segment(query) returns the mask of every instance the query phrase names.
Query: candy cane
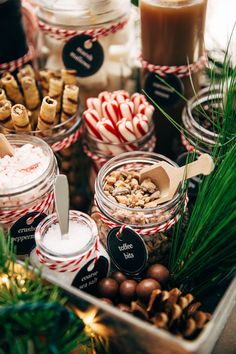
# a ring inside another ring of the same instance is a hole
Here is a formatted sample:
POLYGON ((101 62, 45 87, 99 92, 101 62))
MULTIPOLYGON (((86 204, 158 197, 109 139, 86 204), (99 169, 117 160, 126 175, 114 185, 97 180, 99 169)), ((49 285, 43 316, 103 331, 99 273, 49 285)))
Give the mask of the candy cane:
POLYGON ((149 128, 149 122, 148 118, 144 115, 140 113, 138 113, 133 119, 133 127, 135 134, 137 138, 138 139, 139 139, 144 136, 148 132, 149 128))
POLYGON ((146 103, 142 103, 138 108, 138 113, 140 113, 144 115, 148 118, 149 122, 152 120, 153 113, 155 109, 152 105, 147 102, 146 103))
POLYGON ((87 128, 90 134, 94 137, 98 139, 102 140, 102 138, 96 127, 96 126, 100 119, 97 111, 93 109, 87 109, 83 114, 83 118, 87 128))
POLYGON ((134 93, 131 97, 131 100, 134 104, 134 114, 137 114, 138 112, 139 106, 142 104, 147 102, 146 99, 147 98, 143 95, 138 93, 134 93))
POLYGON ((114 91, 112 94, 112 99, 116 100, 118 103, 125 102, 125 100, 129 98, 129 93, 127 91, 123 90, 116 90, 118 91, 114 91))
POLYGON ((120 113, 120 117, 130 119, 128 120, 132 120, 133 115, 134 111, 134 103, 131 101, 127 99, 125 102, 120 103, 119 109, 120 113))
POLYGON ((98 98, 97 98, 91 97, 93 98, 88 98, 86 102, 86 106, 88 109, 92 109, 96 110, 99 116, 99 118, 102 118, 102 103, 100 99, 98 98))
POLYGON ((102 103, 102 112, 104 117, 108 119, 113 123, 114 127, 115 127, 117 122, 119 119, 119 108, 118 104, 115 100, 111 100, 113 101, 107 102, 106 101, 102 103))
POLYGON ((111 97, 111 93, 107 91, 105 91, 101 92, 98 96, 99 100, 100 98, 101 103, 105 102, 106 101, 110 101, 111 97))
POLYGON ((136 140, 136 136, 133 128, 132 121, 126 118, 122 118, 117 124, 117 128, 121 137, 122 141, 126 143, 129 142, 135 141, 136 140))
POLYGON ((119 136, 118 130, 114 126, 110 120, 106 118, 103 118, 102 120, 97 123, 97 128, 104 142, 110 143, 107 147, 111 153, 111 154, 115 156, 117 154, 124 152, 124 149, 120 148, 122 147, 111 145, 115 143, 117 144, 121 143, 119 136))

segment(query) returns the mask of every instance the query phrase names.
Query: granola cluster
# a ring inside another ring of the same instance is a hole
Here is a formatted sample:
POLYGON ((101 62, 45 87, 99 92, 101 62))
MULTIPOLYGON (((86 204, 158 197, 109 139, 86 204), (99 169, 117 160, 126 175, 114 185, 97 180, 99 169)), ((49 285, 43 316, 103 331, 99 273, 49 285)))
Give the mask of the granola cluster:
POLYGON ((116 170, 112 172, 107 176, 106 181, 104 187, 104 192, 108 198, 115 202, 131 208, 155 208, 158 204, 158 200, 160 197, 160 192, 157 187, 150 178, 145 179, 140 183, 140 173, 133 171, 129 172, 116 170))

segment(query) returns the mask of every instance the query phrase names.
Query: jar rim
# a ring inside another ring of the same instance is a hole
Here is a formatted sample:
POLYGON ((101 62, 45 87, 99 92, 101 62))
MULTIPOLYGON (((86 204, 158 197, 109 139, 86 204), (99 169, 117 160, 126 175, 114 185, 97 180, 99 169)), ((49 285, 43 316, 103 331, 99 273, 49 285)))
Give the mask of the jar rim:
MULTIPOLYGON (((202 3, 206 0, 159 0, 159 3, 157 4, 153 4, 154 6, 167 7, 167 6, 173 8, 178 8, 184 6, 190 6, 202 3)), ((146 1, 144 0, 144 2, 153 3, 153 0, 148 0, 146 1)), ((155 0, 154 1, 155 3, 155 0)))
POLYGON ((44 182, 48 174, 55 169, 56 164, 56 160, 53 152, 50 146, 43 140, 37 137, 24 134, 10 134, 6 136, 8 141, 14 145, 18 145, 22 146, 26 144, 31 144, 35 146, 41 147, 44 151, 49 157, 49 163, 43 173, 32 181, 20 186, 16 187, 12 187, 4 190, 5 192, 4 194, 0 193, 0 198, 6 198, 6 196, 12 197, 16 197, 18 195, 26 192, 38 186, 43 182, 44 182))
MULTIPOLYGON (((154 159, 158 158, 165 161, 169 163, 175 167, 179 167, 176 163, 167 157, 163 155, 152 152, 140 151, 135 151, 133 152, 129 152, 121 154, 118 156, 114 157, 104 164, 98 173, 95 183, 95 197, 98 196, 98 200, 97 201, 99 206, 104 204, 106 202, 115 207, 119 206, 120 209, 127 212, 132 212, 134 211, 138 213, 150 213, 158 211, 167 210, 170 208, 181 199, 182 194, 178 192, 175 195, 170 201, 160 204, 156 207, 148 208, 135 208, 127 207, 113 201, 106 196, 103 189, 102 181, 110 172, 116 168, 118 168, 123 164, 128 164, 129 159, 133 161, 140 155, 144 155, 142 161, 143 163, 146 157, 146 163, 148 160, 155 163, 154 159), (119 164, 114 164, 122 159, 119 164), (100 204, 100 203, 102 198, 104 203, 100 204)), ((182 183, 181 189, 183 189, 183 185, 182 183)))
POLYGON ((97 226, 94 220, 88 215, 82 212, 75 210, 69 210, 69 221, 71 220, 75 221, 75 219, 84 221, 91 231, 90 238, 86 244, 86 245, 81 248, 81 250, 68 254, 53 252, 45 247, 43 244, 42 238, 53 224, 58 224, 58 218, 56 213, 51 214, 44 218, 37 226, 35 232, 35 237, 36 245, 45 255, 50 257, 53 261, 53 259, 57 260, 59 258, 63 260, 69 260, 76 257, 80 256, 90 251, 90 250, 94 245, 97 239, 98 235, 98 231, 97 226))

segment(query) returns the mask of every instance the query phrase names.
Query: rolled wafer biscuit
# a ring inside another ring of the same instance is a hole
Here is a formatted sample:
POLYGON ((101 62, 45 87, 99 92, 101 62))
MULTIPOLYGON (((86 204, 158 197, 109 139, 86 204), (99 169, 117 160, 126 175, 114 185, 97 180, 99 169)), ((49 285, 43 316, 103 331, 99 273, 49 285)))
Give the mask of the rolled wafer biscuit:
POLYGON ((56 78, 52 77, 54 78, 50 78, 49 83, 49 96, 57 101, 57 106, 56 111, 59 112, 61 108, 61 102, 63 90, 63 80, 60 78, 56 78))
POLYGON ((49 88, 50 72, 47 70, 41 70, 40 72, 39 70, 39 74, 41 85, 43 98, 44 97, 48 95, 49 88))
POLYGON ((15 103, 18 103, 23 104, 24 102, 24 100, 19 88, 18 84, 13 75, 10 74, 12 73, 7 72, 5 73, 4 73, 1 80, 4 88, 6 92, 8 98, 15 103))
POLYGON ((61 76, 63 81, 65 85, 76 85, 77 83, 77 78, 76 74, 77 74, 76 70, 70 69, 61 69, 61 76))
POLYGON ((31 125, 29 119, 27 110, 25 106, 20 104, 15 104, 11 109, 11 115, 15 129, 17 130, 15 131, 31 131, 31 125))
POLYGON ((0 101, 8 99, 6 97, 5 90, 2 88, 0 88, 0 101))
POLYGON ((29 64, 26 65, 20 69, 19 70, 18 74, 17 72, 17 77, 20 83, 21 83, 23 77, 28 76, 33 77, 31 78, 35 78, 35 73, 31 65, 29 64))
POLYGON ((49 96, 45 96, 47 97, 44 97, 41 105, 40 112, 38 119, 37 129, 42 130, 48 129, 52 127, 55 121, 56 113, 56 109, 57 101, 54 99, 49 97, 49 96))
POLYGON ((61 71, 59 70, 50 70, 50 78, 54 78, 61 79, 61 71))
POLYGON ((11 116, 11 102, 5 99, 4 99, 0 101, 0 123, 5 127, 9 129, 14 129, 14 127, 11 116))
POLYGON ((40 98, 38 88, 37 88, 35 79, 29 76, 24 76, 26 77, 23 77, 21 82, 24 94, 26 105, 27 108, 32 111, 33 110, 34 110, 39 106, 40 102, 40 98))
POLYGON ((78 86, 74 85, 65 85, 64 92, 63 91, 62 110, 61 121, 63 122, 67 120, 76 113, 76 112, 78 108, 78 100, 79 90, 78 86))

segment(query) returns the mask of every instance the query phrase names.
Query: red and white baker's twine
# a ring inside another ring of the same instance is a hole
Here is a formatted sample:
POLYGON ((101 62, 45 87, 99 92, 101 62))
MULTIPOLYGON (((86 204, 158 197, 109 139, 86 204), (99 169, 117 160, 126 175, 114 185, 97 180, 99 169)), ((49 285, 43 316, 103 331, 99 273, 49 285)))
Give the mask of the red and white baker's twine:
POLYGON ((158 65, 150 64, 140 56, 141 66, 151 72, 156 73, 161 76, 165 76, 167 74, 174 74, 179 77, 184 77, 197 72, 203 68, 205 66, 206 62, 206 57, 207 56, 203 55, 195 62, 191 64, 185 65, 176 66, 158 65))
POLYGON ((52 192, 48 193, 46 197, 38 203, 33 206, 29 208, 20 209, 16 209, 11 211, 0 211, 0 224, 8 224, 16 222, 18 219, 24 216, 29 213, 34 212, 38 212, 38 214, 28 220, 29 224, 40 214, 48 210, 51 206, 54 200, 54 193, 52 192))
MULTIPOLYGON (((146 236, 161 232, 164 232, 168 230, 179 220, 180 216, 180 214, 178 214, 178 215, 172 218, 171 220, 167 221, 160 225, 155 227, 147 228, 134 229, 135 232, 142 236, 146 236)), ((114 222, 107 218, 103 213, 98 210, 98 213, 101 219, 105 224, 109 226, 109 228, 120 227, 120 229, 118 232, 118 236, 122 234, 123 229, 127 227, 131 228, 130 226, 125 224, 121 225, 114 222)), ((188 197, 187 194, 185 200, 184 205, 184 209, 186 209, 188 201, 188 197)), ((97 205, 96 199, 95 201, 95 205, 97 205)))
POLYGON ((199 153, 200 155, 200 151, 196 149, 193 145, 191 145, 182 132, 181 136, 181 140, 183 145, 186 149, 187 151, 192 153, 193 152, 199 153))
POLYGON ((52 270, 62 273, 69 272, 76 272, 81 267, 81 263, 88 260, 94 252, 96 254, 94 262, 96 263, 99 253, 99 238, 97 237, 96 241, 93 247, 85 254, 78 258, 68 261, 57 261, 47 256, 37 247, 36 249, 36 253, 38 257, 40 263, 52 270))
POLYGON ((92 41, 96 41, 99 37, 103 36, 105 37, 111 34, 113 34, 122 29, 127 24, 128 20, 128 18, 126 18, 108 27, 104 27, 100 28, 85 30, 84 31, 78 30, 72 30, 51 26, 41 21, 38 22, 39 28, 41 31, 49 35, 49 36, 58 40, 68 41, 71 37, 78 35, 82 35, 82 34, 91 36, 92 37, 92 41))
POLYGON ((80 127, 73 133, 67 137, 65 138, 61 141, 54 143, 51 147, 55 153, 56 152, 57 152, 70 147, 72 145, 79 139, 82 133, 82 128, 80 127))
POLYGON ((32 59, 34 55, 34 51, 32 46, 29 46, 29 49, 27 53, 22 57, 11 61, 6 63, 1 63, 0 66, 0 74, 6 71, 12 72, 19 68, 25 64, 32 59))

